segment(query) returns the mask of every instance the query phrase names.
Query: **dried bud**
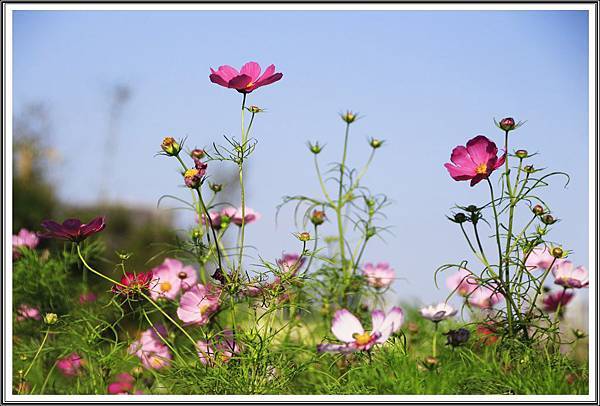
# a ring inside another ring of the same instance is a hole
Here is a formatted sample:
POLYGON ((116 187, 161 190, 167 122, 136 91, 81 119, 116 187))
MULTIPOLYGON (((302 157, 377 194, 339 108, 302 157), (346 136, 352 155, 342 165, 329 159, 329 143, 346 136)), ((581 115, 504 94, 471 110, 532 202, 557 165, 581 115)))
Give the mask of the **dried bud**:
POLYGON ((317 141, 314 145, 309 142, 308 145, 310 151, 314 154, 319 154, 322 150, 324 146, 319 145, 319 144, 317 141))
POLYGON ((253 105, 251 106, 246 108, 248 111, 254 114, 262 112, 266 111, 265 110, 258 107, 258 106, 253 105))
POLYGON ((297 236, 298 239, 303 242, 306 242, 310 240, 310 233, 306 232, 301 232, 303 233, 299 233, 297 236))
POLYGON ((563 249, 560 247, 555 247, 551 249, 551 254, 554 258, 558 259, 563 257, 564 253, 563 249))
POLYGON ((460 328, 457 330, 450 330, 446 333, 444 333, 447 337, 447 341, 446 345, 451 345, 452 347, 456 347, 461 345, 465 343, 469 340, 470 334, 469 330, 464 328, 460 328))
POLYGON ((162 142, 161 147, 162 149, 167 155, 172 156, 177 156, 181 150, 181 147, 179 143, 177 143, 173 137, 165 137, 162 142))
POLYGON ((326 216, 324 211, 316 210, 315 209, 312 213, 310 220, 316 226, 323 224, 325 220, 326 216))
POLYGON ((516 124, 514 119, 510 117, 506 117, 508 118, 504 118, 499 122, 499 126, 502 130, 506 131, 510 131, 515 129, 516 128, 516 124))
POLYGON ((208 167, 207 163, 203 163, 202 161, 198 159, 194 159, 195 168, 199 171, 200 176, 204 176, 206 173, 207 165, 208 167))
POLYGON ((191 158, 199 160, 203 158, 206 154, 204 150, 196 148, 197 149, 193 149, 190 153, 191 158))
POLYGON ((519 149, 521 150, 517 150, 515 153, 516 156, 521 159, 524 159, 528 157, 528 152, 525 150, 519 149))
POLYGON ((346 113, 340 114, 342 120, 349 124, 353 123, 357 118, 357 113, 354 113, 348 110, 346 113))
POLYGON ((200 186, 201 182, 202 175, 201 175, 199 170, 197 169, 188 169, 184 174, 184 181, 186 186, 192 189, 196 189, 200 186))
POLYGON ((376 149, 382 146, 382 144, 386 141, 382 140, 376 139, 375 138, 371 138, 369 142, 371 147, 374 149, 376 149))
POLYGON ((57 314, 53 313, 48 313, 44 316, 43 320, 45 324, 49 325, 53 325, 57 323, 58 319, 58 318, 57 314))
POLYGON ((542 217, 541 219, 544 224, 549 225, 553 224, 557 221, 552 215, 548 214, 547 214, 543 216, 542 217))
POLYGON ((209 183, 209 186, 212 191, 216 193, 222 191, 223 185, 221 184, 213 183, 209 183))
POLYGON ((543 214, 545 210, 544 210, 543 206, 539 205, 535 205, 532 209, 532 211, 535 215, 539 215, 538 216, 543 214))

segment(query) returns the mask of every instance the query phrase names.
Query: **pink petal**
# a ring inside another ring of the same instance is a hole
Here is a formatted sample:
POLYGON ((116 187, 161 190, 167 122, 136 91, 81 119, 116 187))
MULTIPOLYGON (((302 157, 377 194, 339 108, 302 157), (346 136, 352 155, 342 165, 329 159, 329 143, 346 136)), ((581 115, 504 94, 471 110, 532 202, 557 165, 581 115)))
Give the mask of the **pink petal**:
POLYGON ((219 67, 217 72, 212 72, 217 74, 221 77, 226 81, 228 82, 232 79, 240 74, 236 69, 228 65, 223 65, 219 67))
POLYGON ((443 164, 448 171, 451 177, 455 180, 460 181, 472 179, 476 174, 474 169, 468 168, 458 167, 450 163, 443 164))
POLYGON ((266 68, 264 72, 256 81, 256 82, 260 82, 266 79, 271 76, 275 73, 275 66, 272 64, 266 68))
POLYGON ((354 342, 354 334, 363 334, 364 330, 360 321, 351 313, 345 309, 341 309, 336 312, 333 318, 331 332, 340 340, 349 343, 354 342))
POLYGON ((243 74, 248 75, 251 79, 252 82, 257 81, 255 80, 259 77, 261 70, 260 66, 258 63, 254 62, 248 62, 240 69, 240 73, 243 74))
POLYGON ((473 162, 477 165, 483 163, 487 163, 489 159, 497 154, 497 146, 486 137, 482 135, 478 135, 472 139, 467 142, 466 148, 473 162))
POLYGON ((228 82, 228 87, 240 90, 243 90, 251 83, 252 79, 250 76, 243 74, 238 76, 237 76, 232 79, 228 82))
POLYGON ((215 73, 215 74, 208 75, 211 82, 226 87, 228 87, 228 82, 219 75, 215 73))
POLYGON ((380 331, 380 328, 384 321, 385 317, 385 313, 381 310, 375 310, 371 313, 372 321, 372 331, 380 331))
POLYGON ((258 88, 259 87, 268 85, 275 82, 279 80, 283 77, 283 73, 276 73, 276 74, 256 82, 254 88, 258 88))
POLYGON ((466 168, 474 169, 476 166, 470 156, 465 146, 458 146, 453 149, 451 156, 451 162, 458 166, 466 168))

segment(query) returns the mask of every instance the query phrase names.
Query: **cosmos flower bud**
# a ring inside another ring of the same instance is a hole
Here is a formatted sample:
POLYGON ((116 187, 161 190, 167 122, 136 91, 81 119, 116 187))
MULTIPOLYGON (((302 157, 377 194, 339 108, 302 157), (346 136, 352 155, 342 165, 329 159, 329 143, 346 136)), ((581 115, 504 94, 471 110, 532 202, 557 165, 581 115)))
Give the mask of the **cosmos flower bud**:
POLYGON ((133 377, 138 378, 142 376, 144 371, 142 367, 138 366, 132 369, 131 374, 133 377))
POLYGON ((576 338, 579 339, 585 338, 586 336, 585 332, 579 329, 575 329, 574 331, 573 329, 573 333, 576 338))
POLYGON ((209 183, 209 186, 212 191, 216 193, 217 193, 223 190, 223 185, 221 184, 213 183, 209 183))
POLYGON ((504 118, 499 122, 499 126, 502 130, 507 131, 515 130, 516 126, 515 120, 511 117, 506 117, 508 118, 504 118))
POLYGON ((345 112, 347 113, 340 114, 342 120, 349 124, 353 123, 357 118, 358 117, 357 113, 354 113, 349 110, 345 112))
POLYGON ((202 149, 194 148, 190 153, 191 158, 199 160, 205 157, 206 154, 204 150, 202 149))
POLYGON ((310 240, 310 233, 306 232, 301 232, 303 233, 299 233, 297 236, 298 239, 303 242, 306 242, 310 240))
POLYGON ((200 230, 196 229, 195 228, 192 232, 192 238, 195 240, 200 240, 202 236, 202 234, 200 230))
POLYGON ((58 318, 57 314, 53 313, 48 313, 44 316, 43 320, 45 324, 49 325, 53 325, 57 323, 58 319, 58 318))
POLYGON ((202 175, 201 175, 199 170, 197 169, 188 169, 184 174, 184 181, 186 186, 192 189, 196 189, 200 186, 201 180, 202 175))
POLYGON ((436 367, 439 363, 438 359, 432 356, 428 356, 424 361, 424 365, 428 368, 432 368, 436 367))
POLYGON ((260 107, 253 105, 249 107, 247 107, 247 109, 248 111, 254 114, 262 112, 264 112, 264 109, 261 109, 260 107))
POLYGON ((524 167, 523 166, 523 171, 524 171, 529 174, 534 173, 536 171, 533 165, 528 165, 524 167))
POLYGON ((181 147, 179 143, 177 143, 173 137, 165 137, 162 142, 161 147, 162 149, 167 155, 172 156, 177 156, 181 150, 181 147))
POLYGON ((515 154, 518 158, 523 159, 528 157, 528 152, 526 150, 520 149, 515 152, 515 154))
POLYGON ((544 213, 544 209, 543 206, 539 205, 535 205, 532 209, 532 212, 536 215, 542 215, 544 213))
POLYGON ((563 257, 564 253, 563 249, 560 247, 555 247, 551 249, 551 254, 554 258, 558 259, 563 257))
POLYGON ((198 159, 194 159, 195 168, 198 170, 200 176, 204 176, 206 174, 206 170, 208 165, 207 163, 203 163, 202 161, 198 159))
POLYGON ((326 216, 324 211, 316 210, 315 209, 312 213, 310 220, 316 226, 323 224, 325 220, 326 216))
POLYGON ((544 224, 549 225, 553 224, 557 221, 552 215, 548 214, 545 214, 541 219, 544 224))
POLYGON ((463 213, 456 213, 453 218, 450 218, 450 220, 458 224, 461 224, 467 221, 467 216, 463 213))
POLYGON ((316 155, 320 153, 322 150, 324 146, 319 145, 318 141, 314 144, 308 143, 309 150, 314 154, 316 155))
POLYGON ((473 213, 477 212, 479 210, 477 206, 473 205, 468 205, 470 206, 467 206, 465 210, 468 212, 473 213))
POLYGON ((374 149, 381 147, 384 142, 384 140, 374 139, 376 138, 371 138, 369 142, 371 147, 374 149))

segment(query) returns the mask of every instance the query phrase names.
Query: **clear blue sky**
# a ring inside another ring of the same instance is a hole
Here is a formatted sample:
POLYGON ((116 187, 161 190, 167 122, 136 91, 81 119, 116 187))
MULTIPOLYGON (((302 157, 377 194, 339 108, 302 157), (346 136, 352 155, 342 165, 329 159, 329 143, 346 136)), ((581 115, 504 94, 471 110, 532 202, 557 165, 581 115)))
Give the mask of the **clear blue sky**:
MULTIPOLYGON (((163 136, 188 137, 189 142, 200 147, 222 139, 222 135, 239 136, 239 94, 208 82, 209 68, 224 64, 238 66, 252 59, 264 66, 273 62, 284 75, 280 82, 252 93, 248 101, 269 110, 255 122, 254 135, 260 141, 250 165, 248 205, 263 213, 263 221, 248 228, 248 240, 269 260, 300 247, 290 233, 295 232, 290 210, 284 211, 276 228, 274 220, 275 208, 284 194, 318 194, 319 188, 312 171, 312 157, 304 145, 308 139, 326 144, 321 163, 339 159, 344 126, 336 114, 350 108, 365 116, 352 127, 349 163, 361 167, 369 151, 367 136, 387 139, 364 181, 374 192, 385 192, 395 203, 386 211, 395 236, 373 244, 364 257, 369 261, 389 261, 402 279, 394 285, 398 298, 427 302, 444 298, 448 291, 434 288, 432 274, 439 264, 470 258, 458 228, 444 218, 454 204, 480 203, 489 197, 484 182, 472 189, 466 182, 454 182, 443 167, 453 147, 481 133, 501 144, 502 135, 491 120, 509 115, 528 122, 511 137, 512 146, 540 152, 533 164, 567 172, 573 177, 567 190, 559 179, 544 195, 562 222, 555 225, 552 237, 574 251, 572 261, 588 266, 588 29, 586 12, 409 12, 16 12, 14 24, 14 107, 16 113, 28 103, 42 101, 50 106, 54 132, 50 140, 65 160, 54 172, 62 198, 81 203, 96 200, 102 179, 102 153, 108 128, 110 87, 119 82, 131 87, 134 95, 124 111, 110 173, 111 199, 153 206, 162 194, 189 195, 178 187, 177 165, 172 160, 154 156, 163 136)), ((334 232, 334 222, 323 229, 334 232)))

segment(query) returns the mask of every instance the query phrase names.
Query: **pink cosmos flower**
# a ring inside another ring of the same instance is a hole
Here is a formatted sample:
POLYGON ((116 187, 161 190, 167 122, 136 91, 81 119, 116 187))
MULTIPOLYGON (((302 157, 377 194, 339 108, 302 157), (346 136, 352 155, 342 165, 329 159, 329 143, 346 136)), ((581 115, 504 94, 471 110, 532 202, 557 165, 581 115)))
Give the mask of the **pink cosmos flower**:
POLYGON ((141 333, 140 338, 131 344, 128 351, 131 354, 135 354, 141 361, 144 367, 148 369, 159 369, 169 366, 172 356, 167 345, 162 340, 159 336, 166 337, 167 332, 163 325, 156 325, 156 332, 153 327, 141 333))
POLYGON ((22 228, 17 235, 12 235, 13 255, 13 259, 18 259, 21 255, 21 250, 25 248, 33 249, 37 246, 39 242, 39 238, 35 232, 28 231, 27 229, 22 228))
POLYGON ((41 236, 47 238, 55 238, 69 240, 73 242, 78 243, 84 240, 88 237, 103 230, 105 227, 105 218, 101 216, 93 219, 88 223, 84 224, 78 219, 67 219, 61 224, 51 220, 45 220, 40 224, 48 231, 40 235, 41 236))
MULTIPOLYGON (((246 207, 245 210, 245 224, 247 225, 259 220, 261 219, 261 214, 257 212, 250 208, 246 207)), ((237 209, 231 220, 237 225, 240 226, 242 225, 242 211, 241 207, 237 209)))
POLYGON ((224 87, 236 89, 239 93, 249 93, 258 88, 275 82, 281 79, 283 75, 282 73, 275 73, 275 65, 269 65, 261 76, 261 69, 258 63, 254 62, 249 62, 241 67, 239 72, 234 68, 228 65, 220 66, 217 71, 211 68, 210 81, 224 87))
POLYGON ((159 298, 166 298, 173 301, 181 290, 187 290, 197 282, 197 275, 195 269, 190 266, 185 266, 181 261, 174 259, 166 258, 162 264, 152 269, 153 277, 153 285, 150 291, 151 296, 155 301, 159 298))
POLYGON ((276 261, 277 264, 283 273, 288 274, 291 276, 296 274, 303 265, 305 261, 305 258, 296 253, 284 253, 282 257, 276 261))
POLYGON ((212 344, 201 340, 197 342, 197 348, 200 361, 205 365, 214 366, 217 359, 224 363, 228 362, 232 357, 241 352, 241 348, 234 338, 233 332, 229 330, 225 330, 219 335, 214 338, 214 342, 212 344))
POLYGON ((495 144, 483 135, 479 135, 468 141, 466 147, 462 146, 458 146, 453 149, 451 156, 452 163, 447 163, 444 165, 453 179, 458 181, 471 180, 470 186, 474 186, 482 180, 487 179, 492 172, 503 164, 505 160, 505 154, 499 158, 497 157, 498 149, 495 144))
POLYGON ((404 317, 402 309, 398 307, 393 307, 387 314, 380 310, 375 310, 371 313, 372 321, 372 332, 365 331, 359 319, 347 310, 343 309, 337 311, 333 318, 331 331, 336 338, 345 344, 321 344, 317 346, 317 352, 340 352, 345 353, 370 350, 374 345, 384 343, 391 335, 399 330, 403 322, 404 317))
POLYGON ((558 308, 559 304, 563 308, 571 301, 575 293, 567 291, 563 289, 563 290, 551 292, 546 295, 543 299, 543 307, 546 312, 555 312, 558 308))
POLYGON ((384 288, 389 286, 394 281, 395 275, 395 271, 391 268, 387 262, 379 262, 375 266, 371 263, 366 263, 363 267, 362 272, 366 280, 369 285, 378 289, 384 288))
POLYGON ((29 319, 40 320, 41 318, 40 314, 39 309, 30 306, 25 304, 23 304, 18 307, 17 312, 16 320, 21 321, 29 319))
POLYGON ((79 374, 81 369, 85 362, 77 353, 73 352, 67 356, 56 361, 56 366, 58 369, 64 376, 71 377, 75 376, 79 374))
POLYGON ((493 306, 501 301, 502 297, 497 291, 486 286, 479 286, 468 295, 467 299, 470 304, 474 306, 479 308, 484 309, 492 308, 493 306))
POLYGON ((130 374, 126 373, 121 373, 116 376, 114 381, 108 385, 107 390, 109 394, 129 394, 133 389, 133 385, 135 380, 130 374))
POLYGON ((130 295, 135 294, 138 289, 146 290, 150 288, 151 283, 153 276, 152 271, 141 273, 132 273, 126 272, 124 276, 120 280, 121 285, 114 285, 112 289, 112 293, 119 294, 130 295))
POLYGON ((97 296, 95 293, 91 292, 85 292, 87 293, 82 293, 79 297, 79 303, 83 305, 84 304, 93 302, 97 300, 97 296))
POLYGON ((177 310, 178 317, 186 324, 204 325, 208 323, 210 317, 219 307, 219 292, 215 287, 208 285, 196 284, 181 296, 179 306, 177 310))
POLYGON ((548 248, 544 246, 540 246, 533 249, 525 261, 525 265, 528 270, 533 270, 538 269, 547 270, 552 264, 557 265, 565 261, 562 259, 555 259, 550 252, 548 248))
POLYGON ((450 276, 446 280, 446 285, 451 291, 455 291, 462 296, 467 296, 477 288, 478 284, 476 280, 470 272, 466 269, 460 267, 457 272, 450 276))
POLYGON ((555 278, 555 283, 566 288, 576 288, 576 289, 588 287, 589 283, 589 272, 585 267, 581 266, 575 268, 572 262, 566 260, 553 268, 552 272, 555 278))
MULTIPOLYGON (((221 213, 217 211, 210 211, 209 213, 210 219, 210 223, 212 223, 212 227, 217 230, 221 229, 221 224, 222 220, 221 217, 221 213)), ((202 224, 206 224, 206 214, 202 213, 202 224)), ((196 221, 198 221, 198 215, 196 215, 196 221)))
POLYGON ((436 323, 451 317, 457 313, 457 310, 450 305, 444 302, 434 305, 427 306, 420 309, 421 316, 436 323))

